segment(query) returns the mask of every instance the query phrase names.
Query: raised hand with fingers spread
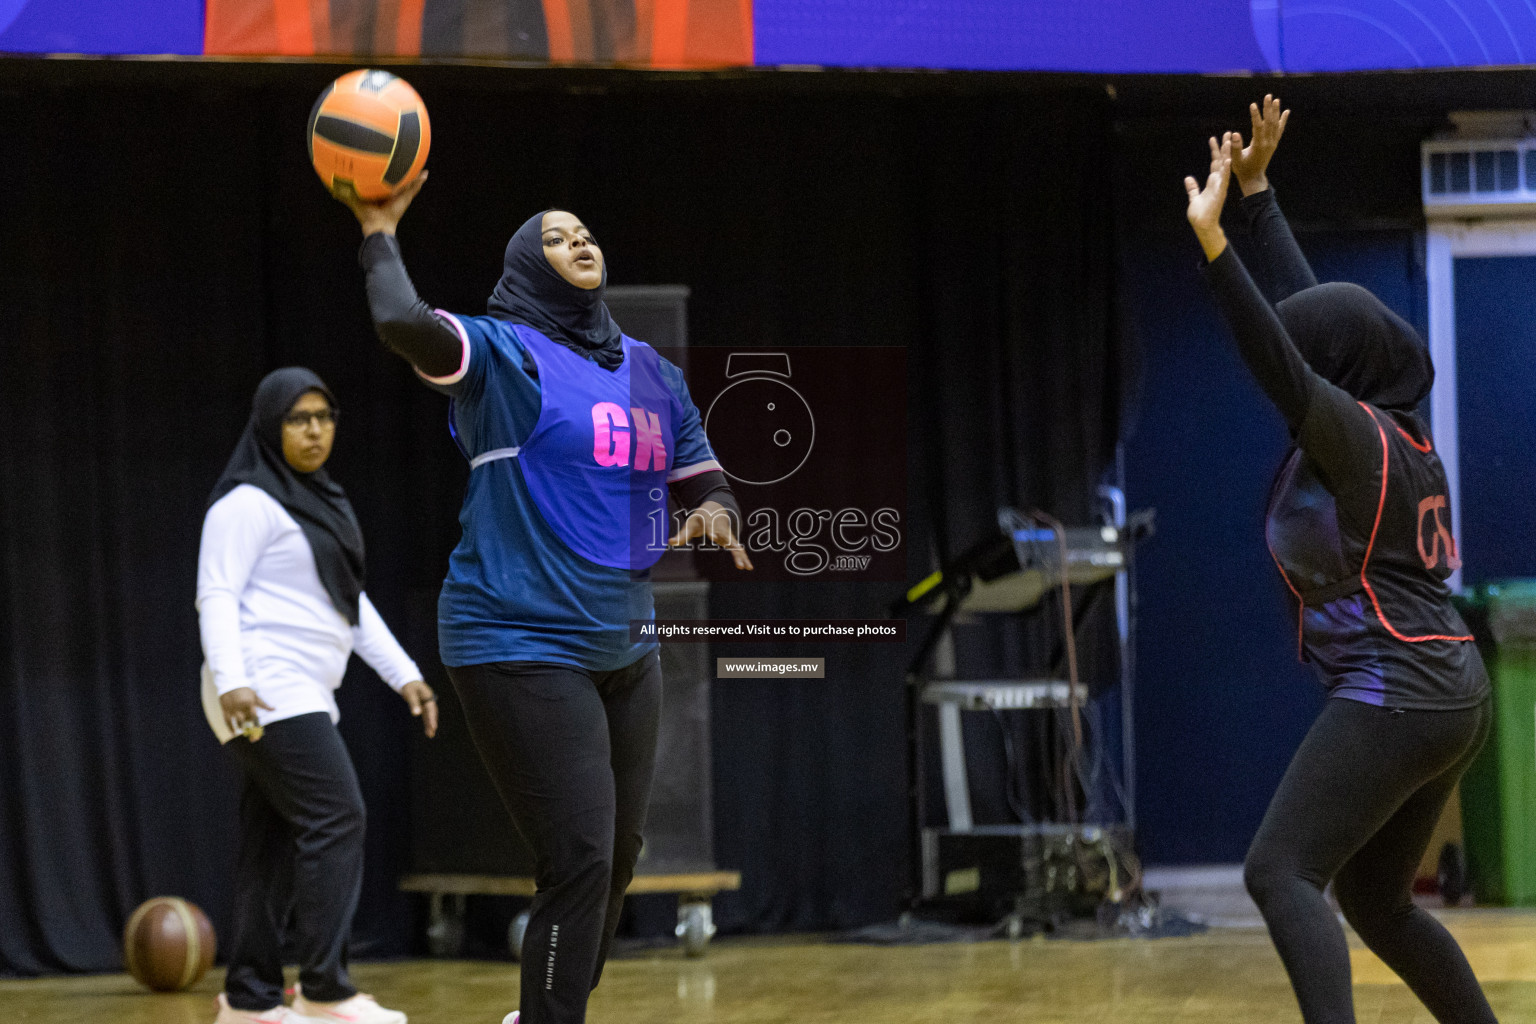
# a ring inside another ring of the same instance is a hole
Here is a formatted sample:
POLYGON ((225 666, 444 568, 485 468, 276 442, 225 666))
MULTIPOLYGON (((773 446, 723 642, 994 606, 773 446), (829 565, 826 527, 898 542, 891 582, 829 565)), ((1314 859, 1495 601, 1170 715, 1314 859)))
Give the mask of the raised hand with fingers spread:
POLYGON ((1226 247, 1227 241, 1220 222, 1221 212, 1225 202, 1232 165, 1233 133, 1225 133, 1219 145, 1214 136, 1209 139, 1211 158, 1210 170, 1203 188, 1193 176, 1185 177, 1184 184, 1188 198, 1187 217, 1201 244, 1208 261, 1214 261, 1226 247))
POLYGON ((1282 111, 1279 98, 1266 94, 1261 104, 1249 104, 1252 133, 1247 147, 1242 146, 1240 133, 1233 133, 1232 170, 1238 179, 1243 196, 1253 195, 1268 188, 1267 167, 1277 148, 1290 114, 1289 110, 1282 111))

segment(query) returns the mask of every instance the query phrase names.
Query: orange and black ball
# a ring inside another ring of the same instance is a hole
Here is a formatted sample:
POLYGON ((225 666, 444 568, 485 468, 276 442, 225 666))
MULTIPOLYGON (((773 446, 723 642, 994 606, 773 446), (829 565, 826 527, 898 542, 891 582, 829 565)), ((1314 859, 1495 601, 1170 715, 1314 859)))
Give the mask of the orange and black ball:
POLYGON ((430 126, 424 103, 414 89, 402 79, 386 71, 366 69, 343 74, 324 91, 313 106, 308 123, 308 145, 313 166, 328 189, 341 196, 350 191, 366 201, 383 200, 416 177, 425 165, 430 145, 430 126))

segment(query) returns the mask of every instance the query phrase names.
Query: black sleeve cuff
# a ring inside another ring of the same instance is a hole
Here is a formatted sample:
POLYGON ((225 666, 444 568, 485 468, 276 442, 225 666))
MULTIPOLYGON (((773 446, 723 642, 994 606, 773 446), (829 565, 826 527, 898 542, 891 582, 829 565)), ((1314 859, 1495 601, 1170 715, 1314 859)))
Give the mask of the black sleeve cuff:
POLYGON ((717 502, 729 513, 738 538, 743 530, 742 511, 723 471, 709 471, 671 485, 672 495, 683 509, 690 512, 709 501, 717 502))
POLYGON ((1219 294, 1230 289, 1231 284, 1247 276, 1246 269, 1229 241, 1219 256, 1213 261, 1205 261, 1202 271, 1207 284, 1219 294))
POLYGON ((711 499, 718 501, 727 507, 735 507, 735 499, 725 475, 722 471, 717 470, 701 473, 671 485, 671 489, 680 506, 691 511, 711 499), (721 493, 728 500, 722 500, 721 493))
POLYGON ((1278 206, 1273 185, 1253 195, 1242 196, 1238 202, 1248 223, 1251 227, 1263 213, 1278 206))
POLYGON ((394 235, 383 232, 376 232, 365 237, 359 249, 359 264, 366 271, 381 262, 397 260, 401 259, 401 250, 397 239, 394 235))
POLYGON ((706 494, 699 503, 700 504, 710 501, 718 502, 731 516, 738 535, 742 532, 742 512, 733 491, 727 483, 706 494))

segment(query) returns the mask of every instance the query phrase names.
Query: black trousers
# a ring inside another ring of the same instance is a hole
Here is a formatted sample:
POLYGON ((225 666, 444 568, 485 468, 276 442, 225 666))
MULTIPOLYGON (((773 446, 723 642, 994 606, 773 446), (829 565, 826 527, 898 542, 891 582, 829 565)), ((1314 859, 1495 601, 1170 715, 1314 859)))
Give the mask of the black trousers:
POLYGON ((579 1024, 585 1020, 588 996, 600 979, 642 843, 642 833, 653 777, 661 700, 659 653, 653 651, 627 667, 609 672, 588 672, 561 665, 534 663, 495 663, 447 669, 463 705, 473 740, 516 827, 534 855, 536 888, 522 954, 520 1007, 522 1024, 579 1024))
POLYGON ((292 943, 301 967, 300 983, 307 998, 323 1002, 344 1000, 356 993, 347 972, 347 943, 361 890, 364 849, 365 808, 353 766, 341 736, 323 711, 270 723, 258 743, 239 736, 225 745, 242 767, 245 781, 240 804, 240 849, 234 889, 234 908, 225 991, 231 1007, 258 1012, 283 1003, 283 941, 290 914, 292 943))
POLYGON ((1244 876, 1288 973, 1306 1024, 1354 1024, 1350 962, 1344 934, 1323 893, 1330 879, 1344 916, 1363 941, 1406 982, 1440 1024, 1492 1024, 1496 1020, 1459 946, 1433 916, 1413 904, 1410 893, 1414 875, 1449 796, 1486 739, 1491 717, 1488 704, 1460 711, 1394 711, 1339 698, 1330 699, 1299 748, 1270 805, 1248 853, 1244 876))

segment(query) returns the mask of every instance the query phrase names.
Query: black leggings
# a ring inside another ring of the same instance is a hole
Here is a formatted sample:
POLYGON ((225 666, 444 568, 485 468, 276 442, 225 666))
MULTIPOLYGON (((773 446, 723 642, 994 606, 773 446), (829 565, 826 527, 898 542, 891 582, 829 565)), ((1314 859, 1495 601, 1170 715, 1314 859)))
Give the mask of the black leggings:
POLYGON ((631 665, 611 672, 587 672, 567 666, 537 663, 494 663, 447 669, 462 702, 474 743, 517 829, 534 854, 536 890, 522 952, 520 1009, 522 1024, 580 1024, 585 1018, 588 995, 599 981, 642 844, 642 833, 653 775, 662 691, 659 655, 654 650, 631 665))
POLYGON ((1490 720, 1488 703, 1458 711, 1393 711, 1342 698, 1329 699, 1288 768, 1250 848, 1245 866, 1245 884, 1263 915, 1296 994, 1305 1024, 1350 1024, 1354 1022, 1349 954, 1344 934, 1322 892, 1331 879, 1344 916, 1368 947, 1401 977, 1441 1024, 1492 1024, 1494 1016, 1459 946, 1433 916, 1413 904, 1410 886, 1446 802, 1486 738, 1490 720))

